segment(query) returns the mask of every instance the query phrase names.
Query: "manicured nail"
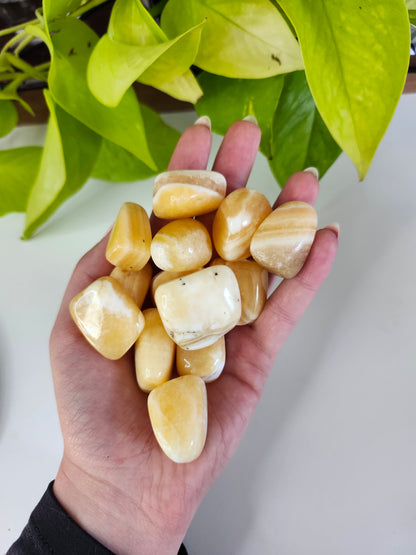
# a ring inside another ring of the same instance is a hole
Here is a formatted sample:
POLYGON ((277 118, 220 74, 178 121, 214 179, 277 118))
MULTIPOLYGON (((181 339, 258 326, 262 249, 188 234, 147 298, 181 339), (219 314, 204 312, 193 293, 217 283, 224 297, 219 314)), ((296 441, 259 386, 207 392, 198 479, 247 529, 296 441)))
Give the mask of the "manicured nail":
POLYGON ((210 130, 211 130, 211 121, 209 117, 207 116, 201 116, 195 121, 194 125, 202 125, 206 127, 210 130))
POLYGON ((338 239, 340 231, 340 226, 337 222, 333 222, 333 223, 327 225, 325 229, 329 229, 335 233, 338 239))
POLYGON ((245 117, 244 116, 243 121, 247 121, 256 124, 254 125, 258 125, 258 122, 255 116, 253 115, 249 115, 245 117))
POLYGON ((302 171, 310 173, 315 176, 318 181, 319 179, 319 172, 317 168, 315 167, 309 167, 305 169, 302 171))

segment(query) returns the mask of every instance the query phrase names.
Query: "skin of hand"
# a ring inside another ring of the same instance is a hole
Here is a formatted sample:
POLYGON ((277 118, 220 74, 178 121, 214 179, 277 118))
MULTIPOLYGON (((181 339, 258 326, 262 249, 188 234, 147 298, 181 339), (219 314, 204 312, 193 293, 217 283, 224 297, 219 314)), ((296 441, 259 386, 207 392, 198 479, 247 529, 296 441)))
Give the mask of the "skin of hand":
MULTIPOLYGON (((54 485, 54 492, 59 502, 80 526, 110 550, 118 554, 136 553, 154 555, 176 554, 198 506, 235 451, 259 400, 268 375, 279 350, 328 275, 334 259, 338 243, 336 230, 329 226, 318 231, 306 263, 298 275, 290 280, 283 280, 269 298, 260 317, 251 325, 237 327, 226 336, 227 362, 220 379, 207 385, 208 397, 208 429, 205 447, 199 458, 192 463, 176 464, 166 457, 155 440, 147 412, 147 397, 137 386, 134 368, 134 354, 130 351, 118 361, 105 360, 86 342, 70 317, 68 306, 71 299, 94 280, 111 272, 112 266, 105 260, 106 236, 79 261, 68 284, 50 339, 50 354, 56 398, 64 442, 64 452, 54 485)), ((260 143, 260 130, 252 121, 238 121, 230 127, 223 140, 212 168, 224 174, 228 184, 228 192, 246 185, 260 143)), ((208 126, 197 123, 182 133, 168 169, 206 169, 211 148, 211 133, 208 126)), ((297 172, 290 178, 277 199, 275 206, 291 200, 300 200, 313 204, 318 194, 318 179, 310 172, 297 172)), ((154 229, 162 224, 152 217, 154 229)))

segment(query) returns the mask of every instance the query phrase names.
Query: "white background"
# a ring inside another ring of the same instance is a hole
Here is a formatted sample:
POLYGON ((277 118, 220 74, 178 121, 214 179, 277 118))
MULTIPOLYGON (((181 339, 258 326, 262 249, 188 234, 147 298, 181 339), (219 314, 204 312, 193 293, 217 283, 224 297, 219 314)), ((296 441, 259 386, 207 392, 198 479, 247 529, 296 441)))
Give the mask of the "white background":
MULTIPOLYGON (((416 547, 416 257, 416 95, 403 96, 392 123, 379 148, 367 178, 359 184, 353 164, 343 155, 321 181, 321 193, 317 208, 321 227, 335 220, 341 224, 340 247, 333 272, 278 357, 257 412, 231 464, 203 502, 191 526, 185 542, 192 555, 275 555, 415 555, 416 547)), ((114 185, 92 180, 61 208, 33 240, 20 241, 24 216, 15 213, 0 219, 0 553, 4 553, 19 534, 58 467, 62 446, 48 360, 48 339, 66 283, 78 258, 106 232, 123 201, 137 201, 150 210, 152 181, 114 185)), ((265 160, 260 154, 248 185, 274 199, 277 189, 265 160)), ((17 128, 9 139, 0 141, 0 148, 42 142, 44 127, 17 128)), ((181 130, 194 121, 194 113, 170 114, 165 119, 181 130)), ((213 146, 217 148, 221 139, 216 136, 213 146)))

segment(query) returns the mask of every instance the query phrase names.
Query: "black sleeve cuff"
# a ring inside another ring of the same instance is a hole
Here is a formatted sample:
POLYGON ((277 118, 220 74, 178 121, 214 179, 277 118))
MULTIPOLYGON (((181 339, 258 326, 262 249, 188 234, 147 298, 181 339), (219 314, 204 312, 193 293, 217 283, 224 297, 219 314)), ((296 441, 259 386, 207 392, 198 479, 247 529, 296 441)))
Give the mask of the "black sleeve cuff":
MULTIPOLYGON (((42 498, 32 513, 27 524, 18 540, 11 546, 6 555, 43 555, 47 554, 66 555, 115 555, 104 547, 78 525, 66 512, 58 502, 53 492, 53 482, 51 482, 42 498)), ((178 555, 188 555, 185 547, 181 545, 178 555)))

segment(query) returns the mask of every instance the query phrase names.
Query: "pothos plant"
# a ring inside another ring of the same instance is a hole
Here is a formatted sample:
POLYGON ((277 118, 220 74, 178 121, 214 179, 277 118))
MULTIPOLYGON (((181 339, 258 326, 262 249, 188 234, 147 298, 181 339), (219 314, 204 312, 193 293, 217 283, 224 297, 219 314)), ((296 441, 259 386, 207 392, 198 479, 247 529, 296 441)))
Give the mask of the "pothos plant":
POLYGON ((43 5, 26 23, 0 31, 0 36, 9 36, 0 54, 0 136, 8 135, 17 123, 16 102, 31 113, 32 109, 21 97, 18 90, 26 80, 35 79, 43 83, 49 116, 44 147, 30 146, 0 151, 0 215, 18 211, 26 213, 23 237, 29 238, 62 203, 82 187, 90 177, 111 181, 141 180, 165 169, 179 133, 165 124, 159 115, 139 102, 133 88, 136 81, 150 85, 173 97, 193 103, 198 113, 211 116, 214 131, 223 134, 231 122, 254 114, 262 130, 261 152, 266 156, 277 182, 282 186, 290 173, 315 165, 322 176, 344 150, 363 179, 400 98, 407 72, 410 48, 409 20, 415 21, 416 0, 213 0, 161 0, 152 13, 138 0, 116 0, 112 7, 106 34, 99 37, 81 17, 105 0, 43 0, 43 5), (24 58, 24 51, 33 40, 44 41, 51 59, 38 65, 30 65, 24 58))

